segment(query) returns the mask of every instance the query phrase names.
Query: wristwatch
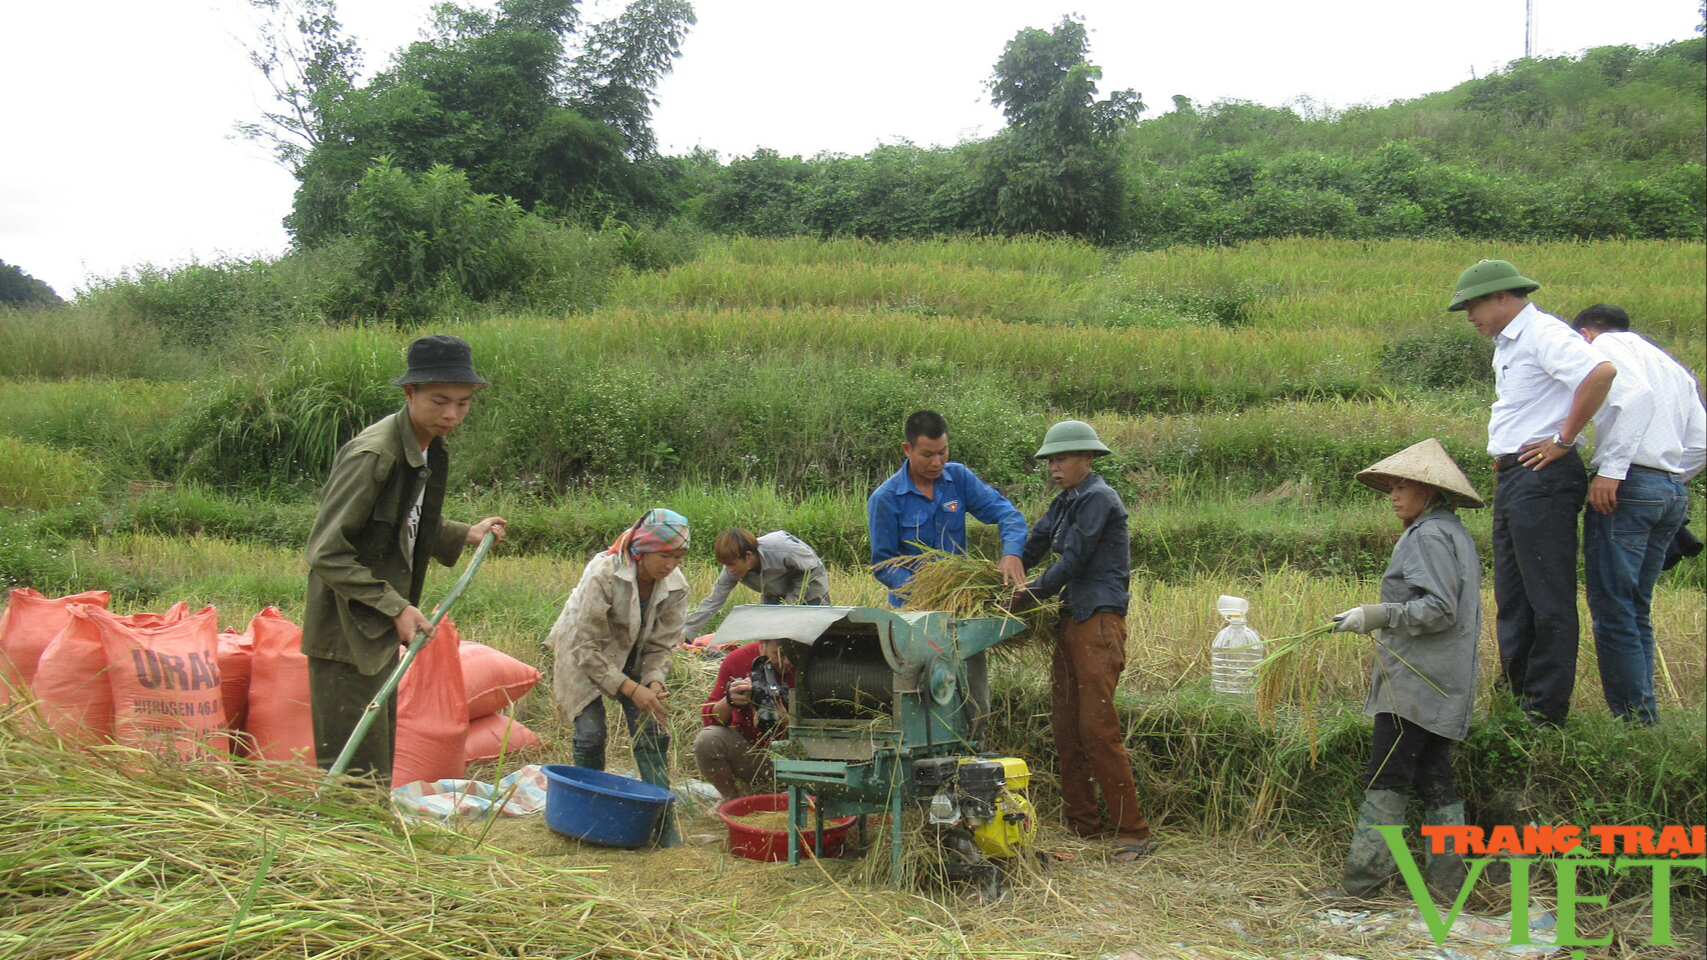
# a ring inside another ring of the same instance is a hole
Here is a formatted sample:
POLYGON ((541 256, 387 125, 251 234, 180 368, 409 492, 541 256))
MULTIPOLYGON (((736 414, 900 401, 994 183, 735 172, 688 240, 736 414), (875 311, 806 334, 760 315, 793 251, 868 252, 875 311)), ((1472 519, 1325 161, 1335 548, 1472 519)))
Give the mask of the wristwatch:
POLYGON ((1552 438, 1552 442, 1562 448, 1571 449, 1574 445, 1574 441, 1568 442, 1563 439, 1561 433, 1556 433, 1552 438))

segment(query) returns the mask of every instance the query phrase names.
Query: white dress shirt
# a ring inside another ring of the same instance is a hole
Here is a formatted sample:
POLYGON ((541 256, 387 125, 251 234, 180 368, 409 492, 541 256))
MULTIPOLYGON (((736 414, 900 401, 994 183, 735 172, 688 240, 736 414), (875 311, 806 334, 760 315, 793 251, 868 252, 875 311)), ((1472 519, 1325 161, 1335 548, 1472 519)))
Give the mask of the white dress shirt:
POLYGON ((1518 452, 1523 446, 1555 436, 1568 414, 1576 389, 1593 369, 1607 358, 1564 321, 1529 304, 1495 337, 1494 368, 1496 399, 1491 409, 1488 452, 1495 457, 1518 452))
POLYGON ((1604 407, 1594 416, 1596 446, 1592 464, 1597 475, 1623 481, 1630 465, 1649 467, 1689 478, 1700 472, 1707 461, 1707 416, 1695 377, 1672 357, 1640 335, 1626 331, 1609 331, 1599 334, 1592 344, 1619 370, 1604 407))

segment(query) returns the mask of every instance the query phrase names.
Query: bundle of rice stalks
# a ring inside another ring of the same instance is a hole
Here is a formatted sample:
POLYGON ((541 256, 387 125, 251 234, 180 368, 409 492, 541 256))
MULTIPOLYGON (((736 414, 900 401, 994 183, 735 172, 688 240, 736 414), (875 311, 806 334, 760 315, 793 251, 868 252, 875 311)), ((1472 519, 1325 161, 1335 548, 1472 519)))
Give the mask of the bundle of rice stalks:
MULTIPOLYGON (((1302 709, 1302 720, 1308 736, 1310 761, 1314 762, 1317 755, 1317 714, 1315 708, 1317 693, 1316 677, 1322 672, 1315 667, 1325 651, 1312 644, 1308 653, 1302 652, 1311 641, 1324 637, 1344 639, 1349 635, 1333 635, 1334 624, 1330 623, 1295 635, 1264 641, 1265 657, 1256 665, 1255 704, 1259 718, 1266 723, 1273 723, 1279 703, 1296 701, 1302 709)), ((1353 639, 1363 639, 1350 634, 1353 639)))
POLYGON ((997 564, 974 551, 952 553, 920 545, 920 554, 890 558, 872 569, 900 569, 912 572, 911 580, 894 592, 903 599, 902 611, 940 611, 957 618, 976 617, 998 617, 1020 620, 1027 626, 1024 632, 992 648, 992 652, 1012 654, 1022 647, 1053 639, 1059 619, 1059 599, 1041 600, 1026 594, 1020 605, 1011 610, 1009 606, 1017 589, 1004 583, 997 564))
MULTIPOLYGON (((1308 733, 1309 757, 1313 763, 1317 756, 1317 721, 1318 677, 1326 672, 1323 667, 1327 658, 1338 651, 1380 641, 1361 634, 1334 632, 1336 624, 1327 623, 1299 634, 1264 641, 1265 656, 1256 666, 1255 703, 1259 717, 1266 722, 1273 722, 1277 705, 1284 702, 1296 702, 1302 710, 1302 720, 1308 733), (1317 640, 1330 640, 1338 643, 1316 643, 1317 640)), ((1445 695, 1433 681, 1389 648, 1385 651, 1399 662, 1401 670, 1408 670, 1445 695)))

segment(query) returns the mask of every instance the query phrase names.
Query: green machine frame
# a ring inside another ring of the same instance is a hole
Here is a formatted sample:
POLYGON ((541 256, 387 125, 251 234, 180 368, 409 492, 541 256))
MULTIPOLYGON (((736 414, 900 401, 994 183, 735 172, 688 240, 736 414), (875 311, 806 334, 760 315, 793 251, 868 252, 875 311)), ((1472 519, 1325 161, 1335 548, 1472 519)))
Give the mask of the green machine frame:
POLYGON ((1026 628, 1017 617, 954 618, 936 611, 900 613, 873 607, 746 605, 735 608, 716 632, 719 643, 782 639, 797 677, 789 702, 789 737, 772 746, 776 777, 789 794, 789 863, 798 863, 808 793, 815 798, 819 843, 824 817, 860 815, 862 836, 866 814, 886 813, 890 818, 892 879, 901 880, 902 811, 914 794, 912 762, 929 757, 976 755, 989 711, 985 650, 1026 628))

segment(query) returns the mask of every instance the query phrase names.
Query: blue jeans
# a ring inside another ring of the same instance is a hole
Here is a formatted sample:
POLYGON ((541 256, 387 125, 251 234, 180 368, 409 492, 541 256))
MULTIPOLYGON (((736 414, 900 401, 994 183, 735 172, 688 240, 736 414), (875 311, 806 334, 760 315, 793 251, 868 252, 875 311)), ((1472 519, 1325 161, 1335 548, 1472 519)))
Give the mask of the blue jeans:
MULTIPOLYGON (((572 735, 572 751, 577 766, 604 771, 607 734, 606 707, 602 697, 595 699, 577 715, 573 722, 572 735)), ((627 697, 620 696, 615 699, 621 709, 637 753, 649 750, 660 752, 668 751, 669 734, 653 716, 644 713, 627 697)))
POLYGON ((1657 707, 1653 691, 1655 644, 1650 612, 1652 595, 1670 542, 1685 520, 1687 504, 1686 484, 1672 474, 1633 465, 1617 490, 1617 507, 1607 516, 1589 507, 1584 516, 1585 579, 1604 697, 1612 714, 1630 722, 1656 723, 1657 707))

